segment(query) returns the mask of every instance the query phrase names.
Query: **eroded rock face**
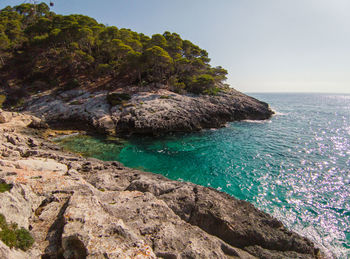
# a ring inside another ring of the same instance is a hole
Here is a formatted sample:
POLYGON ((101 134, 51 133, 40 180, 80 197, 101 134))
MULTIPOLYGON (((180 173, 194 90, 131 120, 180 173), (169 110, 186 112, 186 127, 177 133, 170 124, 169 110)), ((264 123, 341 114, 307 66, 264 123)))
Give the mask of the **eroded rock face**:
MULTIPOLYGON (((0 154, 8 154, 0 158, 0 179, 13 186, 11 190, 0 194, 0 211, 7 219, 29 229, 35 240, 34 246, 27 252, 10 249, 0 242, 0 258, 7 258, 38 258, 219 258, 322 258, 321 254, 312 242, 286 229, 281 222, 258 210, 252 205, 215 190, 193 184, 173 181, 159 175, 126 168, 117 162, 103 162, 96 159, 87 159, 68 153, 63 153, 54 145, 34 136, 35 130, 6 123, 0 126, 0 154)), ((14 116, 13 120, 24 118, 14 116)))
POLYGON ((130 100, 122 101, 119 105, 111 106, 107 100, 108 91, 103 91, 91 93, 83 90, 71 90, 56 95, 50 94, 41 96, 29 101, 26 105, 26 110, 31 112, 40 117, 44 117, 48 122, 55 123, 64 121, 72 123, 88 124, 101 132, 116 133, 121 135, 140 134, 159 134, 180 131, 184 132, 197 131, 203 128, 215 128, 224 126, 227 122, 231 121, 248 119, 257 120, 262 120, 270 118, 273 113, 266 103, 257 100, 232 89, 230 91, 220 93, 216 96, 208 96, 182 95, 162 89, 154 91, 137 92, 131 95, 130 100))
POLYGON ((155 93, 144 92, 133 95, 132 102, 133 105, 124 110, 119 119, 117 125, 117 131, 123 133, 154 134, 175 131, 184 131, 186 132, 197 131, 203 128, 216 128, 224 126, 229 121, 249 119, 258 120, 268 119, 272 114, 267 104, 233 90, 226 93, 220 93, 216 96, 205 96, 183 95, 176 94, 168 91, 163 90, 155 93))

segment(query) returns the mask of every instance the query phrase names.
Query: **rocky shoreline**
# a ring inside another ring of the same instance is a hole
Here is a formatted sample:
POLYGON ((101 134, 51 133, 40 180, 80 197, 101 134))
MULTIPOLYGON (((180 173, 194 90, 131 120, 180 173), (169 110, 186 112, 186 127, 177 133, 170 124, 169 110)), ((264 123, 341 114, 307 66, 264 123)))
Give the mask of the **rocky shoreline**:
POLYGON ((127 168, 117 162, 105 162, 94 159, 84 158, 68 152, 63 152, 60 147, 42 138, 43 130, 33 128, 41 128, 47 126, 36 117, 19 113, 1 112, 0 117, 0 182, 11 185, 11 190, 0 193, 0 213, 4 215, 8 221, 17 223, 21 227, 29 230, 35 241, 33 247, 26 252, 8 247, 0 241, 0 258, 7 258, 324 258, 319 249, 309 240, 285 228, 282 223, 267 214, 260 211, 247 202, 238 200, 222 192, 190 183, 172 181, 162 176, 127 168))
POLYGON ((222 92, 215 96, 186 94, 179 94, 163 89, 135 88, 128 88, 128 93, 123 89, 118 89, 112 92, 104 91, 91 91, 80 89, 56 92, 48 91, 35 96, 24 104, 24 110, 44 119, 53 126, 65 123, 70 127, 81 126, 85 127, 88 125, 101 133, 114 134, 125 136, 133 134, 149 134, 154 135, 172 132, 187 132, 198 131, 205 128, 216 128, 224 126, 227 122, 247 119, 254 120, 264 120, 270 118, 273 113, 268 104, 232 89, 222 92))

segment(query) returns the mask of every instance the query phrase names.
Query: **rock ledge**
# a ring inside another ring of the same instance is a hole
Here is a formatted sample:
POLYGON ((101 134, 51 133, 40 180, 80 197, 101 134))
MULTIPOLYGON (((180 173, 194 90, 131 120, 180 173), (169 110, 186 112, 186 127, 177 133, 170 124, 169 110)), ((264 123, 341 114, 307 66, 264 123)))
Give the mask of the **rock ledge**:
POLYGON ((151 134, 155 135, 170 132, 187 132, 196 131, 206 128, 216 128, 224 126, 227 122, 246 119, 255 120, 264 120, 270 118, 273 113, 265 103, 232 89, 220 93, 216 96, 200 95, 181 95, 164 89, 137 91, 125 94, 131 98, 111 103, 110 99, 111 93, 107 91, 91 92, 80 89, 57 93, 47 92, 33 98, 25 104, 25 110, 39 117, 44 117, 52 125, 62 125, 62 122, 68 122, 70 126, 89 125, 103 133, 115 133, 120 135, 141 134, 151 134))

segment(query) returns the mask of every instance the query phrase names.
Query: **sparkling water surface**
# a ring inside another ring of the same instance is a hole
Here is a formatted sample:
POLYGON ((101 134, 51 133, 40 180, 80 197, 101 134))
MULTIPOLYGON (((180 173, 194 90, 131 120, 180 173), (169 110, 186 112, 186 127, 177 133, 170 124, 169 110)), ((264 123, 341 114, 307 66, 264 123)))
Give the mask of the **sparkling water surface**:
POLYGON ((224 128, 187 134, 174 134, 162 137, 134 137, 127 141, 119 142, 98 137, 82 136, 68 138, 58 141, 64 146, 74 151, 105 160, 118 160, 126 166, 162 174, 172 179, 191 182, 205 186, 209 186, 228 193, 238 198, 252 202, 255 206, 271 214, 280 220, 289 228, 311 239, 335 258, 350 258, 350 95, 328 94, 272 94, 250 94, 258 99, 268 102, 276 114, 271 120, 257 122, 247 121, 230 123, 224 128))

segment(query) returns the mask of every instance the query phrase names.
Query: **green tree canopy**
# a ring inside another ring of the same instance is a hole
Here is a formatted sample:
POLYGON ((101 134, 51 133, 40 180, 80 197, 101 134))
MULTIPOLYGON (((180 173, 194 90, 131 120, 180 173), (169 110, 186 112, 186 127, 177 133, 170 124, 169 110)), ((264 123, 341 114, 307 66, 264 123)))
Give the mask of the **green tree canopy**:
POLYGON ((26 3, 12 7, 8 6, 0 11, 0 74, 15 75, 17 81, 25 85, 30 85, 38 81, 45 82, 48 87, 55 87, 63 85, 77 78, 85 78, 94 80, 98 77, 109 78, 114 82, 126 85, 135 84, 141 85, 155 83, 162 83, 171 89, 180 87, 182 91, 188 91, 196 93, 213 93, 212 89, 219 87, 226 78, 227 71, 221 67, 211 67, 207 51, 187 40, 183 40, 178 34, 167 31, 162 34, 155 34, 150 37, 125 28, 100 24, 93 18, 81 14, 61 15, 53 13, 45 3, 34 5, 26 3))

